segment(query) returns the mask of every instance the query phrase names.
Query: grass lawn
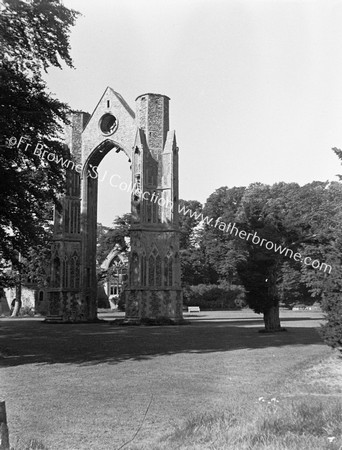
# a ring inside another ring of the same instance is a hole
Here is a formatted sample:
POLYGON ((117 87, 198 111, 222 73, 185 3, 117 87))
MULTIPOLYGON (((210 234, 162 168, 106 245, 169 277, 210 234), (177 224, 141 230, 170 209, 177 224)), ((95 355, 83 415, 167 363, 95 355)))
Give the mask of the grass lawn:
MULTIPOLYGON (((226 447, 228 440, 222 440, 223 432, 234 422, 251 424, 251 417, 261 410, 267 413, 277 410, 284 404, 291 404, 292 414, 296 413, 292 400, 319 399, 339 400, 338 388, 325 372, 327 366, 321 362, 333 353, 323 344, 316 330, 322 318, 321 313, 306 311, 281 311, 282 323, 287 329, 287 333, 265 334, 256 332, 263 327, 262 317, 248 310, 237 312, 202 312, 191 316, 191 325, 156 327, 117 327, 108 323, 70 325, 46 324, 38 319, 0 319, 0 398, 6 401, 11 443, 16 449, 33 439, 42 443, 48 450, 118 449, 133 437, 143 420, 143 425, 134 440, 123 448, 147 449, 196 448, 200 449, 241 448, 246 447, 226 447), (280 403, 269 403, 271 398, 276 398, 280 403), (205 424, 202 430, 198 430, 199 423, 205 424)), ((258 441, 254 441, 254 448, 261 448, 258 441)), ((101 314, 105 318, 111 318, 110 314, 101 314)))

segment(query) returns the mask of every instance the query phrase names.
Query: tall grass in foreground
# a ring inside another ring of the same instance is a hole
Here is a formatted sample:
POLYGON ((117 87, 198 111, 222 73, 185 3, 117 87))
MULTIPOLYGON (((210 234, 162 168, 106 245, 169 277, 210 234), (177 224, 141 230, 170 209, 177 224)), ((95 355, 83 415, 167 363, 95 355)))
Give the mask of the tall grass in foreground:
MULTIPOLYGON (((297 401, 281 403, 274 399, 267 401, 261 398, 253 410, 239 417, 232 411, 227 411, 223 413, 206 413, 199 416, 190 418, 186 423, 178 427, 169 435, 156 444, 148 446, 150 450, 165 449, 214 450, 243 450, 247 449, 264 450, 335 450, 342 449, 342 403, 335 400, 321 401, 313 399, 303 402, 297 401)), ((137 446, 132 448, 141 449, 142 447, 137 446)))
MULTIPOLYGON (((305 401, 279 401, 274 398, 267 401, 262 396, 248 412, 229 411, 212 413, 206 413, 189 418, 183 425, 176 427, 173 432, 158 442, 153 442, 143 446, 138 443, 125 447, 125 449, 147 450, 180 450, 184 449, 193 450, 342 450, 342 403, 332 399, 322 401, 312 398, 305 401)), ((10 450, 49 450, 42 442, 33 439, 25 444, 17 442, 10 450)), ((136 441, 140 441, 138 435, 136 441)), ((97 446, 96 450, 102 448, 97 446)))
POLYGON ((13 447, 11 445, 11 450, 48 450, 48 448, 40 441, 36 439, 31 439, 27 442, 23 442, 19 439, 13 447))

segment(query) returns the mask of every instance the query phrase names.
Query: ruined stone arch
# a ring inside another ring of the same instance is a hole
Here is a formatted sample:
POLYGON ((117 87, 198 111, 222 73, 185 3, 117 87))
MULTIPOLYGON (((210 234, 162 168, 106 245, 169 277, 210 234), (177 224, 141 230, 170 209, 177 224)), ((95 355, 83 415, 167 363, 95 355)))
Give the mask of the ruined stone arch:
POLYGON ((171 249, 179 249, 178 206, 178 150, 174 131, 169 131, 169 97, 150 93, 137 97, 135 114, 120 94, 108 87, 91 115, 80 111, 72 112, 70 125, 65 129, 65 141, 73 158, 67 163, 66 186, 66 195, 61 199, 62 213, 55 212, 55 222, 53 244, 54 250, 51 262, 51 282, 48 290, 49 304, 48 321, 94 321, 97 317, 97 302, 96 247, 98 166, 109 151, 124 152, 132 171, 132 196, 131 206, 132 220, 130 233, 129 278, 125 292, 126 302, 126 320, 155 319, 161 316, 178 320, 182 319, 181 304, 180 262, 172 256, 166 256, 171 249), (165 199, 167 207, 158 200, 165 199))

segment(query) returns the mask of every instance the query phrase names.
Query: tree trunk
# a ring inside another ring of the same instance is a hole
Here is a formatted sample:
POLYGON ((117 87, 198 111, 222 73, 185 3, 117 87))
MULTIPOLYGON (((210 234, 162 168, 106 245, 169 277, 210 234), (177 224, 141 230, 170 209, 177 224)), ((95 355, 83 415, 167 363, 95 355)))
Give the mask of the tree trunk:
POLYGON ((265 311, 264 312, 264 317, 265 331, 273 332, 274 331, 281 331, 282 329, 280 324, 279 309, 279 305, 276 305, 265 311))
POLYGON ((0 450, 8 450, 10 449, 9 440, 9 436, 7 424, 6 411, 5 402, 3 401, 1 402, 0 403, 0 450))
POLYGON ((11 316, 12 317, 17 317, 21 308, 21 301, 17 300, 16 300, 14 306, 11 316))
POLYGON ((15 302, 11 316, 12 317, 17 317, 21 308, 22 304, 21 299, 22 288, 21 283, 21 273, 19 270, 18 282, 16 286, 16 295, 15 302))

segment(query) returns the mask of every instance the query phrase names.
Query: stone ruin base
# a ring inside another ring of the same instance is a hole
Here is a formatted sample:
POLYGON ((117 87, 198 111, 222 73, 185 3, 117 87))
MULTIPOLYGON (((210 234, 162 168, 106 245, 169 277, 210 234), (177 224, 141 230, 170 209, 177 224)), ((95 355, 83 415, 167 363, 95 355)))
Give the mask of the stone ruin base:
POLYGON ((184 322, 182 311, 183 307, 182 289, 153 289, 155 290, 141 288, 139 289, 126 289, 124 294, 125 296, 125 323, 141 324, 143 323, 150 324, 156 323, 157 324, 175 324, 184 322))

